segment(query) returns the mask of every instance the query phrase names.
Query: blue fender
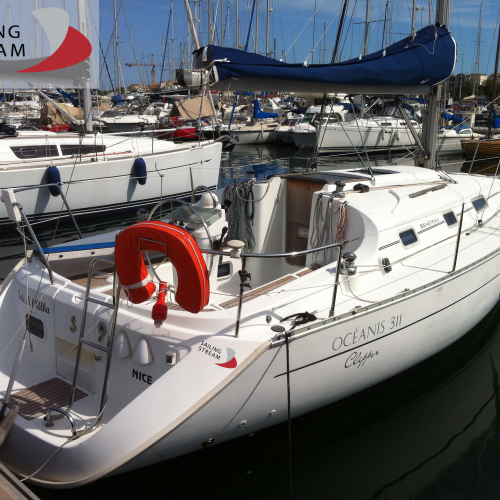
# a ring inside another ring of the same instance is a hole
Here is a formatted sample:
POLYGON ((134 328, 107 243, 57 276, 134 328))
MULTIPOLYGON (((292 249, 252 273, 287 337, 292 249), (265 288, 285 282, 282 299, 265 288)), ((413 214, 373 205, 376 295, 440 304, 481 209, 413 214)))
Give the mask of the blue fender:
MULTIPOLYGON (((59 170, 56 166, 51 166, 47 168, 47 180, 49 184, 57 184, 60 186, 62 185, 61 178, 59 170)), ((56 197, 60 195, 60 191, 54 186, 50 186, 49 189, 52 196, 56 197)))
POLYGON ((141 185, 145 185, 147 180, 147 169, 146 164, 143 158, 136 158, 134 162, 132 172, 133 170, 133 176, 137 178, 138 183, 141 185))

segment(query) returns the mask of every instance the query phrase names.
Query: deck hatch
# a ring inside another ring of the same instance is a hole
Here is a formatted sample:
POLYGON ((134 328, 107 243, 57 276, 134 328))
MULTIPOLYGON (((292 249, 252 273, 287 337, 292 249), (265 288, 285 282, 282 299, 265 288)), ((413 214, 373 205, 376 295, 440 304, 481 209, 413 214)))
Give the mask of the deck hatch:
MULTIPOLYGON (((68 383, 58 378, 53 378, 12 394, 8 407, 12 407, 16 405, 20 405, 19 415, 28 420, 32 420, 45 414, 49 407, 54 406, 61 408, 69 404, 71 392, 71 385, 68 383)), ((85 398, 87 394, 76 388, 75 401, 85 398)))

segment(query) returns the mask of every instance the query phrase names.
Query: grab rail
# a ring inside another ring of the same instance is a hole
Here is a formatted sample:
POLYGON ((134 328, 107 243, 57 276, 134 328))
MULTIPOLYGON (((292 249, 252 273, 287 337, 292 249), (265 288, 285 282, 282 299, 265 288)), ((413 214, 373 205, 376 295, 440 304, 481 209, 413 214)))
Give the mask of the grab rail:
MULTIPOLYGON (((332 299, 329 314, 330 318, 334 316, 337 294, 337 289, 339 282, 339 276, 341 264, 343 246, 345 242, 340 243, 335 243, 296 252, 258 254, 256 253, 240 253, 238 258, 241 258, 242 266, 242 274, 245 270, 247 258, 274 258, 293 257, 315 253, 332 248, 338 248, 338 254, 335 274, 335 278, 332 295, 332 299)), ((235 328, 235 338, 239 337, 240 324, 242 307, 244 297, 243 286, 240 286, 240 292, 238 296, 237 318, 235 328)), ((232 253, 215 250, 200 249, 201 252, 212 255, 226 256, 230 257, 232 253)))

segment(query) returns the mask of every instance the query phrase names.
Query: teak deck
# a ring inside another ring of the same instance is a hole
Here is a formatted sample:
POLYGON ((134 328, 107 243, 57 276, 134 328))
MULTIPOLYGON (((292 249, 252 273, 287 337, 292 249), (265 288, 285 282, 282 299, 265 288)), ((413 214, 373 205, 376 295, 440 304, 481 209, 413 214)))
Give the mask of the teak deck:
MULTIPOLYGON (((53 378, 12 394, 8 407, 12 408, 15 404, 20 406, 19 415, 28 420, 32 420, 45 414, 48 408, 52 406, 61 408, 69 404, 71 392, 71 385, 68 383, 58 378, 53 378)), ((85 398, 87 394, 76 388, 75 401, 85 398)))

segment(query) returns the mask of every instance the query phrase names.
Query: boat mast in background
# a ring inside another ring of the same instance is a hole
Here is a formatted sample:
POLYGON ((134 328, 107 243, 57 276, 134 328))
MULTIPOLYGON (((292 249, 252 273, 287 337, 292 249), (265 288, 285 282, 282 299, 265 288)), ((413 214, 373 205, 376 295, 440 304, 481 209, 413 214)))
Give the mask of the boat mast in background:
POLYGON ((115 24, 115 43, 116 65, 116 76, 117 94, 121 93, 120 92, 120 77, 119 54, 119 47, 118 24, 118 20, 116 6, 116 0, 113 0, 114 4, 114 14, 115 20, 114 18, 115 24))
MULTIPOLYGON (((84 94, 83 99, 84 109, 84 123, 85 131, 89 133, 93 133, 92 108, 91 85, 91 78, 86 78, 83 83, 84 87, 84 94)), ((86 0, 78 0, 77 4, 78 12, 78 30, 88 39, 90 39, 90 33, 88 27, 87 8, 87 4, 86 0)), ((85 63, 90 65, 90 59, 85 63)))
POLYGON ((493 84, 491 101, 489 113, 489 119, 487 139, 491 138, 491 134, 494 116, 493 114, 494 108, 494 102, 496 98, 496 91, 498 74, 498 70, 500 51, 500 26, 498 26, 498 31, 499 29, 497 44, 495 63, 494 72, 493 84))
MULTIPOLYGON (((424 122, 423 133, 423 144, 426 154, 422 163, 425 168, 434 168, 437 164, 437 140, 439 112, 439 106, 441 102, 442 89, 443 85, 440 84, 432 86, 428 98, 427 118, 424 122)), ((449 29, 450 9, 450 0, 437 0, 436 9, 436 16, 435 23, 440 26, 444 25, 449 29)))

